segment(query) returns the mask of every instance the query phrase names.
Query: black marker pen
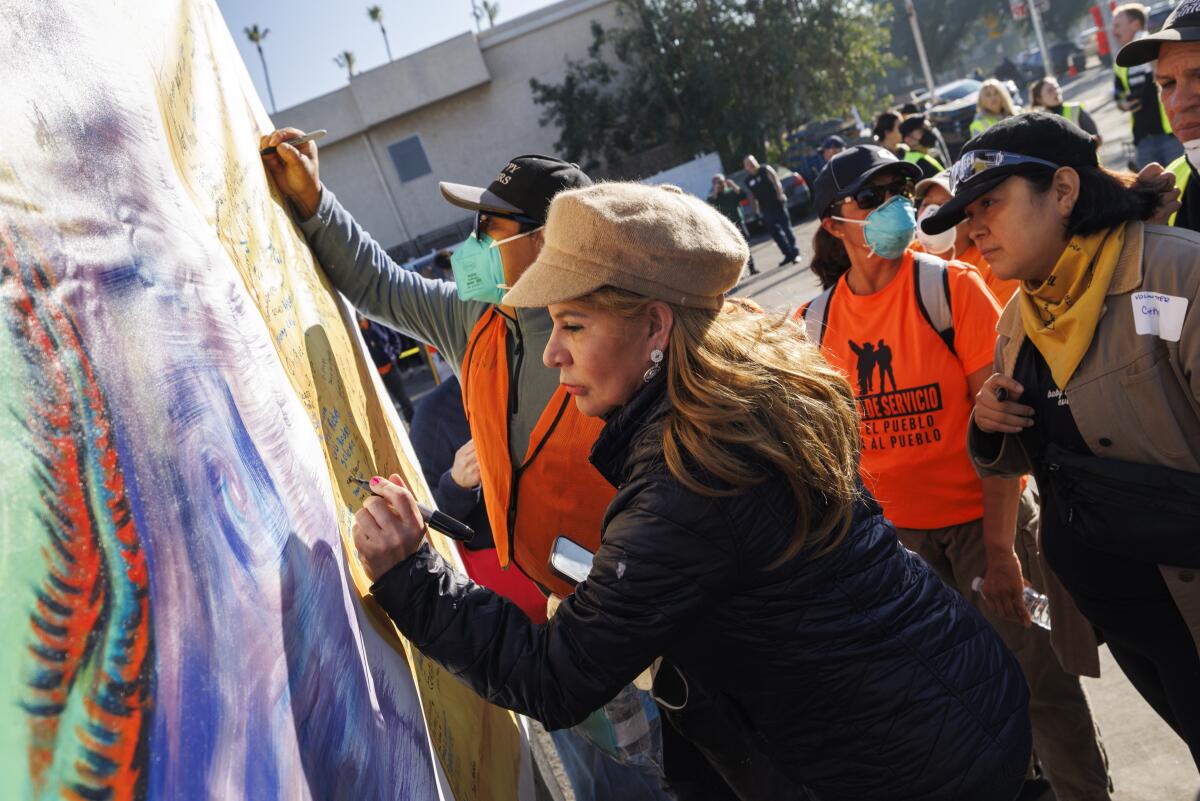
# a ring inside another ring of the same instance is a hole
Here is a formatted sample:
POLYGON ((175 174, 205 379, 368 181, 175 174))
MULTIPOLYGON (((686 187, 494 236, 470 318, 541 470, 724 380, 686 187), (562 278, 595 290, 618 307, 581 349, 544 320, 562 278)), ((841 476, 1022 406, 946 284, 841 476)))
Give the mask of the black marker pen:
MULTIPOLYGON (((418 507, 425 522, 432 528, 456 540, 466 542, 473 539, 475 532, 465 524, 440 511, 430 509, 419 503, 418 507)), ((374 495, 378 495, 371 486, 369 481, 361 478, 349 477, 348 483, 357 485, 374 495)))

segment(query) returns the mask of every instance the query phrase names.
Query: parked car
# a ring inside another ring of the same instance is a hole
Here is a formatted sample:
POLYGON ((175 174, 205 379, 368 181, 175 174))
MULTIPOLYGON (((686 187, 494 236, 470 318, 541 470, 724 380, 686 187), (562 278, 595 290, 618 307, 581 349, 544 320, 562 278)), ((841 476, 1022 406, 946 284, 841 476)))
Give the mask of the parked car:
MULTIPOLYGON (((787 206, 790 218, 795 222, 806 212, 811 200, 811 191, 804 178, 786 167, 779 165, 770 165, 778 175, 787 200, 787 206)), ((748 197, 741 204, 745 221, 748 226, 759 226, 758 218, 748 197)), ((749 196, 750 192, 746 182, 748 176, 744 168, 726 176, 743 188, 749 196)))
POLYGON ((973 79, 961 79, 937 88, 938 103, 927 110, 927 118, 941 133, 952 158, 956 155, 959 149, 969 138, 969 126, 975 114, 981 82, 973 79))
MULTIPOLYGON (((1057 76, 1068 72, 1072 65, 1078 71, 1082 71, 1086 65, 1086 55, 1081 47, 1073 42, 1058 42, 1049 46, 1053 74, 1057 76)), ((1038 47, 1017 55, 1015 62, 1026 82, 1030 83, 1044 77, 1042 53, 1038 47)))
POLYGON ((1166 19, 1174 8, 1174 2, 1161 2, 1152 6, 1147 13, 1147 21, 1146 30, 1150 33, 1155 33, 1159 31, 1166 19))

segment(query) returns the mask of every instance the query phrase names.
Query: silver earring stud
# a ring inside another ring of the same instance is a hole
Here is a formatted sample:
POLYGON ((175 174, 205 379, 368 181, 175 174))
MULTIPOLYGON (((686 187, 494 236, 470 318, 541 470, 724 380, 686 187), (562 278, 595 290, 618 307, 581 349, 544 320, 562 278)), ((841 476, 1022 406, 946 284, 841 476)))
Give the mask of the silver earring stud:
POLYGON ((653 380, 656 375, 660 372, 662 363, 664 356, 663 351, 659 349, 653 349, 650 355, 651 365, 645 372, 643 376, 644 383, 648 383, 653 380))

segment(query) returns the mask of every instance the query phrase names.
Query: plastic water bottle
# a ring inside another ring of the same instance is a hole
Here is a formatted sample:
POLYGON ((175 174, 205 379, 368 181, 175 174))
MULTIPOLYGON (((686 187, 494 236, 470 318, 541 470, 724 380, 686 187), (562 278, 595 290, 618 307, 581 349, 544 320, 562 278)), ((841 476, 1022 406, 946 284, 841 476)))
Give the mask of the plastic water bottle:
MULTIPOLYGON (((1050 630, 1051 624, 1048 598, 1043 594, 1038 592, 1031 587, 1025 586, 1023 593, 1024 604, 1034 624, 1046 630, 1050 630)), ((972 582, 971 588, 982 595, 983 577, 975 577, 972 582)))

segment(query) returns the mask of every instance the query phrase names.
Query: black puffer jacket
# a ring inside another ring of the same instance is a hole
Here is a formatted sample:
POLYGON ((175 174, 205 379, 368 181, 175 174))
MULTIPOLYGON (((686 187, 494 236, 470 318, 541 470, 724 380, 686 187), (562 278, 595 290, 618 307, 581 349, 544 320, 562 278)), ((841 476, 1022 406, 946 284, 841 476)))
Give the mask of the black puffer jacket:
POLYGON ((686 491, 667 471, 661 457, 661 418, 669 410, 662 379, 645 388, 605 426, 591 460, 620 489, 606 514, 602 544, 589 577, 546 625, 534 625, 514 604, 458 575, 426 545, 375 583, 373 594, 411 642, 496 704, 529 715, 553 729, 576 724, 662 655, 707 688, 727 694, 759 733, 778 767, 827 801, 864 801, 992 798, 1000 776, 1021 778, 1029 755, 1028 693, 1016 661, 983 619, 902 546, 872 500, 858 504, 852 531, 836 550, 818 559, 797 558, 774 570, 766 570, 794 530, 795 500, 782 476, 731 498, 708 498, 686 491))

